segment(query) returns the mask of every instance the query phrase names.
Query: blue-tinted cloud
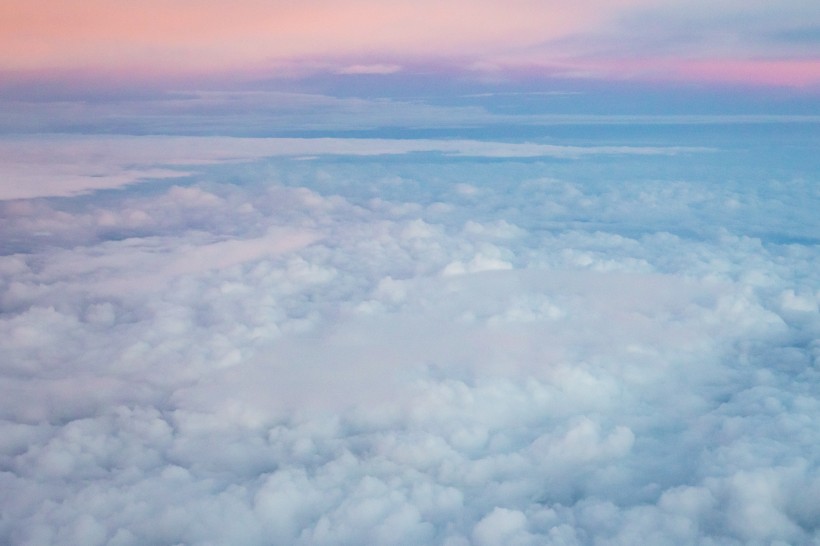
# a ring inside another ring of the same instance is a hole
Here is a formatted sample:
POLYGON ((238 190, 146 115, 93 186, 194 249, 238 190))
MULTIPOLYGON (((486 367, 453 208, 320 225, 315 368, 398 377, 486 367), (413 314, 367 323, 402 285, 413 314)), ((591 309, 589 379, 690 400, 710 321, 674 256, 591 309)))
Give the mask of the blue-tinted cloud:
POLYGON ((24 139, 5 144, 43 156, 50 142, 64 159, 46 165, 48 178, 98 165, 106 173, 163 167, 187 177, 150 180, 112 192, 3 202, 4 253, 0 258, 0 394, 2 539, 19 544, 267 543, 483 544, 698 543, 811 542, 819 538, 816 376, 820 327, 816 233, 817 192, 809 157, 771 150, 767 136, 778 123, 761 132, 730 124, 717 143, 683 126, 631 137, 622 127, 597 127, 598 138, 536 144, 482 140, 332 140, 139 137, 24 139))

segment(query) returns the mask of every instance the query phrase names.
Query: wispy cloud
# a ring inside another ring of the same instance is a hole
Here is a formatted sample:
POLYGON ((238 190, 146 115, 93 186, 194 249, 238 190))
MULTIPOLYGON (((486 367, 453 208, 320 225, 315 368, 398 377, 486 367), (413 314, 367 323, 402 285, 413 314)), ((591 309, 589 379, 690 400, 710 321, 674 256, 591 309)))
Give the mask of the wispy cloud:
MULTIPOLYGON (((242 72, 265 77, 323 72, 342 74, 392 74, 406 62, 458 61, 464 67, 509 68, 525 64, 553 67, 556 74, 591 74, 602 79, 617 76, 595 65, 601 58, 663 62, 673 67, 694 60, 705 64, 720 59, 730 62, 765 60, 769 65, 802 61, 803 78, 790 75, 777 82, 784 85, 817 85, 820 81, 817 56, 811 38, 820 22, 820 14, 813 3, 794 1, 751 5, 730 0, 716 2, 659 2, 648 0, 586 0, 569 5, 559 1, 535 2, 531 0, 466 2, 459 0, 384 3, 371 0, 339 3, 328 0, 303 4, 264 3, 254 0, 228 4, 219 1, 196 7, 181 1, 115 7, 99 0, 83 0, 70 5, 52 0, 37 0, 4 11, 0 28, 0 71, 100 70, 117 72, 121 78, 171 77, 175 74, 199 75, 242 72)), ((674 71, 679 79, 721 81, 721 72, 680 70, 674 71)), ((621 77, 643 78, 642 72, 621 71, 621 77)), ((757 79, 749 83, 771 85, 769 80, 757 79)), ((649 78, 663 78, 664 72, 660 69, 649 78)))
POLYGON ((323 155, 352 156, 371 156, 431 153, 465 157, 510 158, 556 157, 570 159, 593 155, 667 155, 710 151, 697 147, 612 146, 570 146, 520 142, 500 142, 469 140, 310 138, 254 138, 161 136, 145 137, 70 137, 52 136, 46 139, 35 137, 0 141, 0 156, 3 160, 5 177, 0 183, 0 200, 69 195, 123 186, 142 180, 188 176, 196 165, 228 161, 241 162, 267 157, 313 157, 323 155))
POLYGON ((356 64, 342 67, 336 70, 336 73, 341 74, 357 75, 376 74, 392 74, 402 71, 402 66, 395 64, 356 64))

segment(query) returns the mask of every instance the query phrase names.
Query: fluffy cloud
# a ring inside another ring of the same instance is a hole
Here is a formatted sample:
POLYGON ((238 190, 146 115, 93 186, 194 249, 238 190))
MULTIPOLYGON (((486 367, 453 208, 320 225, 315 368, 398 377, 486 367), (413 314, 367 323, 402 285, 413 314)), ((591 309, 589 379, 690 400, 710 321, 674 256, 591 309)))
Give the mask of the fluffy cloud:
MULTIPOLYGON (((680 171, 658 178, 657 157, 640 148, 563 147, 444 141, 167 140, 135 137, 112 142, 102 166, 196 162, 185 179, 153 180, 112 193, 3 202, 4 252, 0 259, 0 506, 0 538, 14 544, 619 544, 642 542, 678 544, 810 543, 820 538, 817 399, 820 322, 815 219, 818 195, 809 179, 770 179, 770 172, 722 185, 683 168, 694 156, 661 156, 680 171), (377 155, 417 151, 460 155, 418 155, 412 164, 377 155), (337 154, 309 161, 270 156, 280 147, 290 154, 337 154)), ((65 137, 81 157, 95 145, 65 137)), ((736 158, 726 150, 714 162, 736 158)))

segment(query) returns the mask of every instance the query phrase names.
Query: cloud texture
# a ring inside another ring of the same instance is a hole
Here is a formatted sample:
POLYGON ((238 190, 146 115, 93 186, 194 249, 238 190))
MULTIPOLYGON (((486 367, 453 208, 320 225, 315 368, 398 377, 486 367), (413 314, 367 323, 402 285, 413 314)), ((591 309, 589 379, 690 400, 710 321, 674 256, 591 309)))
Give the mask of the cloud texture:
MULTIPOLYGON (((111 143, 94 163, 143 184, 82 195, 60 190, 0 202, 4 238, 0 267, 0 541, 15 544, 521 544, 810 544, 820 540, 819 406, 820 332, 816 181, 800 177, 800 165, 717 184, 696 167, 718 154, 690 149, 668 164, 632 144, 602 151, 593 143, 550 146, 457 141, 199 140, 132 137, 111 143), (663 173, 657 165, 692 167, 663 173)), ((86 177, 88 141, 67 136, 55 150, 73 142, 76 172, 86 177)), ((13 145, 41 154, 31 142, 18 138, 13 145)))

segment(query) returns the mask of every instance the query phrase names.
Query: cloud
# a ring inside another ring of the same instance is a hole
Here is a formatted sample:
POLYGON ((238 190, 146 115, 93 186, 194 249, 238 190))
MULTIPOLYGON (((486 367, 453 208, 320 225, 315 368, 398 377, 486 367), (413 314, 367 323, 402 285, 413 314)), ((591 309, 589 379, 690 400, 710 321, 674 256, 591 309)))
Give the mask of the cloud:
POLYGON ((74 10, 49 0, 40 1, 10 13, 3 23, 4 50, 17 53, 3 58, 0 68, 11 70, 102 67, 120 69, 124 66, 148 74, 221 70, 266 67, 274 60, 360 55, 364 51, 398 51, 406 55, 461 56, 470 51, 526 44, 537 37, 560 35, 594 28, 619 8, 634 1, 607 3, 586 0, 571 8, 556 2, 536 3, 518 0, 511 5, 494 2, 467 3, 457 0, 441 2, 400 2, 388 5, 370 0, 359 0, 339 6, 328 2, 310 5, 286 5, 247 1, 237 5, 217 2, 195 9, 183 2, 156 3, 137 9, 114 10, 102 1, 86 0, 74 10), (72 16, 86 32, 63 27, 58 23, 72 16), (100 53, 107 46, 108 54, 100 53))
POLYGON ((7 178, 0 186, 0 200, 23 199, 50 196, 69 196, 102 189, 111 189, 148 179, 187 177, 197 165, 228 161, 247 161, 266 157, 331 155, 366 156, 393 155, 416 153, 437 153, 470 157, 557 157, 574 158, 591 154, 670 154, 706 151, 702 148, 634 146, 568 146, 532 143, 518 143, 465 140, 305 138, 254 138, 154 136, 148 137, 102 137, 96 136, 68 137, 52 136, 44 140, 37 137, 10 140, 0 143, 0 155, 4 160, 7 178))
MULTIPOLYGON (((8 135, 68 134, 107 135, 114 147, 129 136, 180 137, 235 137, 244 138, 349 136, 398 140, 432 134, 434 138, 488 140, 478 136, 482 127, 499 127, 506 138, 520 143, 525 136, 544 143, 543 136, 568 125, 648 125, 657 126, 691 124, 718 126, 730 124, 816 124, 810 90, 803 97, 786 96, 779 100, 764 92, 739 95, 735 92, 679 90, 674 101, 651 90, 632 87, 605 89, 593 83, 571 82, 576 91, 502 91, 510 86, 528 88, 532 79, 540 86, 555 87, 537 67, 500 70, 515 82, 464 83, 442 86, 447 74, 459 69, 449 64, 434 74, 370 79, 364 87, 343 76, 322 78, 315 85, 325 92, 261 91, 246 83, 233 90, 199 90, 188 83, 168 92, 145 86, 123 89, 66 78, 1 90, 5 107, 0 110, 0 132, 8 135), (474 94, 475 88, 490 91, 474 94)), ((5 142, 3 159, 16 177, 30 176, 31 181, 19 185, 18 193, 25 197, 28 186, 58 186, 61 179, 77 175, 77 168, 60 148, 60 137, 53 136, 54 163, 61 162, 61 177, 39 176, 34 168, 44 163, 35 157, 32 165, 22 161, 35 152, 20 143, 5 142)), ((606 58, 593 61, 597 68, 661 71, 673 75, 681 70, 720 70, 740 76, 763 66, 750 61, 724 59, 711 62, 694 59, 687 65, 672 65, 664 60, 629 61, 606 58)), ((103 157, 110 143, 100 142, 88 168, 100 179, 85 183, 91 188, 104 186, 113 176, 127 177, 127 173, 109 172, 94 162, 103 157)), ((807 61, 769 63, 761 74, 796 74, 807 61)), ((153 167, 144 176, 171 177, 186 173, 153 167)), ((156 157, 170 156, 171 146, 156 157)))
POLYGON ((647 2, 620 7, 608 22, 588 31, 550 37, 515 51, 496 52, 475 65, 503 71, 505 67, 530 67, 530 72, 540 71, 557 77, 612 81, 635 80, 727 83, 749 86, 789 87, 815 89, 820 81, 820 64, 812 44, 812 29, 820 20, 820 9, 797 0, 773 7, 762 3, 752 6, 730 0, 717 3, 647 2))
POLYGON ((148 181, 109 192, 10 200, 2 204, 4 244, 0 265, 0 541, 18 544, 340 544, 581 544, 811 542, 818 539, 817 378, 820 293, 817 289, 816 189, 805 163, 769 163, 754 132, 740 143, 757 157, 722 148, 700 155, 679 144, 619 145, 580 141, 565 145, 464 140, 29 137, 4 143, 6 156, 32 167, 52 149, 54 162, 43 167, 43 178, 98 166, 104 173, 157 168, 189 173, 183 178, 148 181))
POLYGON ((337 70, 337 73, 342 74, 354 75, 371 74, 393 74, 401 71, 402 69, 401 65, 391 64, 357 64, 343 67, 337 70))
MULTIPOLYGON (((749 87, 786 87, 816 91, 820 76, 813 40, 820 16, 814 4, 796 0, 780 2, 776 6, 723 0, 719 2, 697 2, 637 0, 560 2, 531 0, 466 2, 459 0, 381 3, 370 0, 354 0, 340 5, 325 1, 306 6, 245 0, 237 5, 216 1, 194 9, 184 2, 152 3, 139 9, 115 9, 100 0, 86 0, 71 8, 53 0, 38 0, 5 14, 3 21, 0 66, 4 82, 29 81, 21 87, 41 96, 57 76, 70 74, 80 89, 87 89, 90 82, 128 82, 129 94, 137 87, 165 82, 210 82, 314 81, 330 74, 383 76, 395 74, 407 66, 448 67, 444 79, 510 82, 531 78, 658 82, 727 83, 749 87), (61 25, 64 20, 77 21, 73 26, 61 25)), ((4 115, 19 118, 19 112, 4 115)))

